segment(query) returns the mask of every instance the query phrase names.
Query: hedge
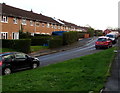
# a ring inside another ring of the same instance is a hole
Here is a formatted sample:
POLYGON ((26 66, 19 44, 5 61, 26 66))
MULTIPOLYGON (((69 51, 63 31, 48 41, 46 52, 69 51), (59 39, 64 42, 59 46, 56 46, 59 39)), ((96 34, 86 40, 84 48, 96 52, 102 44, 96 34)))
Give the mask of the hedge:
POLYGON ((48 36, 34 36, 36 37, 32 37, 31 40, 31 44, 32 46, 36 46, 37 45, 38 46, 46 44, 48 44, 48 40, 52 37, 48 36))
POLYGON ((29 39, 25 39, 13 40, 3 39, 2 42, 2 47, 5 48, 10 48, 20 52, 29 53, 30 52, 31 40, 29 39))
POLYGON ((69 31, 71 32, 64 32, 63 35, 63 43, 64 45, 68 45, 73 43, 77 41, 78 41, 78 32, 74 31, 69 31))
POLYGON ((78 38, 84 38, 84 35, 88 33, 86 32, 78 32, 78 38))
POLYGON ((51 38, 48 42, 49 48, 55 48, 59 47, 63 45, 63 41, 62 37, 53 37, 55 38, 51 38))

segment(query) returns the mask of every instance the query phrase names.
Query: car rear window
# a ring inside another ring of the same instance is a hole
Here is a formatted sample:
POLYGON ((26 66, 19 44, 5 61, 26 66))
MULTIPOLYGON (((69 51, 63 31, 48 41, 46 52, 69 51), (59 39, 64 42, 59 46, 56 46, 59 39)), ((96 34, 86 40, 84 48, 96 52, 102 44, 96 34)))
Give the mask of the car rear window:
POLYGON ((98 41, 106 41, 108 39, 104 38, 98 38, 97 42, 98 41))
POLYGON ((112 35, 106 35, 107 37, 114 38, 114 36, 112 35))

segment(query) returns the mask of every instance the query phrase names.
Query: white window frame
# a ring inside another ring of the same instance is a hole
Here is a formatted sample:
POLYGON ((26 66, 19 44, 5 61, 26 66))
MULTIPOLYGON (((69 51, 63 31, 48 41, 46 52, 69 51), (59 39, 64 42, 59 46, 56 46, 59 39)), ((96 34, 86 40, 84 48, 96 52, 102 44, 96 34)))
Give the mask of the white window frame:
POLYGON ((45 25, 46 24, 42 23, 42 27, 45 27, 45 25))
POLYGON ((1 21, 1 22, 6 23, 8 23, 8 17, 6 16, 2 16, 1 21))
POLYGON ((50 28, 50 24, 48 22, 47 24, 47 28, 50 28))
POLYGON ((51 28, 53 28, 53 24, 51 24, 51 28))
POLYGON ((8 32, 1 32, 0 34, 0 38, 3 39, 8 39, 8 32), (5 36, 5 38, 2 38, 3 33, 5 36))
POLYGON ((33 26, 33 22, 34 21, 30 20, 30 26, 33 26))
POLYGON ((26 19, 22 19, 22 25, 28 25, 26 23, 26 19))
POLYGON ((12 32, 12 39, 19 39, 19 32, 12 32), (14 36, 13 37, 13 35, 14 35, 14 36))
POLYGON ((18 22, 18 19, 17 18, 13 18, 14 25, 15 24, 19 23, 18 22))
POLYGON ((58 26, 58 29, 60 29, 60 26, 58 26))
POLYGON ((41 25, 39 24, 41 23, 37 22, 34 24, 38 27, 41 25))

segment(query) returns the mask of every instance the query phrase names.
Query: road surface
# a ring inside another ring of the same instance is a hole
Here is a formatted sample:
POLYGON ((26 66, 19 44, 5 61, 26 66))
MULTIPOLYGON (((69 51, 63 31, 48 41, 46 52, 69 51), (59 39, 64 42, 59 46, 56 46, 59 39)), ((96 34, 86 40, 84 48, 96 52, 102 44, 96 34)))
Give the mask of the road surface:
POLYGON ((39 58, 41 62, 41 66, 47 66, 47 65, 55 63, 60 62, 71 59, 76 58, 78 57, 87 55, 92 54, 103 50, 96 50, 95 47, 95 42, 97 39, 98 38, 95 39, 91 41, 87 44, 82 47, 75 48, 70 50, 60 52, 52 54, 41 56, 37 58, 39 58))

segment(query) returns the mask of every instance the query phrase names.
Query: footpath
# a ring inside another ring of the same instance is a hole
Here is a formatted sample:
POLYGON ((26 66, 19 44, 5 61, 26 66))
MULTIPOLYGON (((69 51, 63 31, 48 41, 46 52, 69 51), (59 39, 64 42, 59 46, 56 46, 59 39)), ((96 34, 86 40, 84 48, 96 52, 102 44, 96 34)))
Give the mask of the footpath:
POLYGON ((102 92, 103 93, 120 93, 120 37, 119 37, 117 45, 118 47, 118 51, 117 49, 116 53, 117 51, 115 59, 113 62, 111 69, 111 75, 108 79, 105 85, 105 87, 102 92))
POLYGON ((95 37, 91 37, 93 38, 87 38, 79 39, 78 42, 72 43, 74 44, 64 46, 57 48, 50 49, 46 49, 35 52, 29 54, 29 55, 34 56, 36 57, 50 54, 58 52, 64 51, 75 48, 84 46, 86 44, 92 41, 95 37))

